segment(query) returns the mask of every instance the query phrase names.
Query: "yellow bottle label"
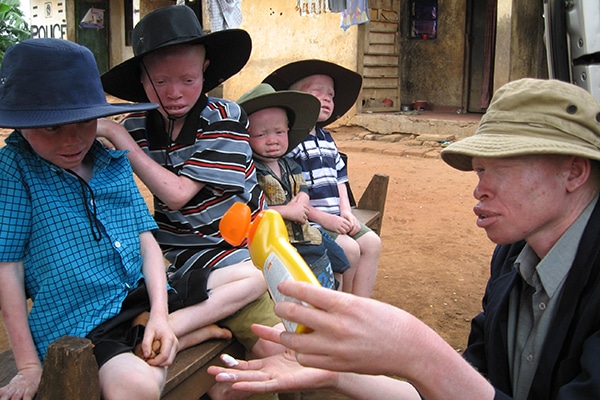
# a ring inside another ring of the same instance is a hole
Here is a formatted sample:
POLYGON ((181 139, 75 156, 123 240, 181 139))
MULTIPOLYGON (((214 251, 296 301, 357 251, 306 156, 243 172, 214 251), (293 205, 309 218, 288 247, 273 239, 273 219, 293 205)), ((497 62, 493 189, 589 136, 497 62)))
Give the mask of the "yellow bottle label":
MULTIPOLYGON (((294 279, 284 264, 275 253, 269 253, 266 259, 263 267, 263 271, 269 292, 275 303, 282 301, 287 301, 294 302, 308 306, 307 304, 296 299, 282 294, 277 290, 277 285, 281 282, 294 279)), ((302 325, 286 320, 282 320, 285 329, 289 332, 296 332, 301 333, 307 331, 307 328, 302 325)))

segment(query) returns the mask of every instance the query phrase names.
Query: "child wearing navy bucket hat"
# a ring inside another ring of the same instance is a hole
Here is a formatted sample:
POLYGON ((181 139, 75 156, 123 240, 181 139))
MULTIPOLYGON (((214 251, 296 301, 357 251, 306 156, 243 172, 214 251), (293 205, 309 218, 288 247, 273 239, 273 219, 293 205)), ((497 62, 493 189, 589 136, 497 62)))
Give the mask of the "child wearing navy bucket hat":
POLYGON ((0 306, 18 370, 17 374, 0 392, 2 398, 32 398, 37 390, 48 345, 62 336, 90 337, 99 366, 100 387, 103 398, 159 398, 166 377, 166 367, 173 362, 179 343, 168 322, 167 286, 162 255, 152 233, 157 227, 137 187, 125 152, 105 149, 96 139, 97 118, 157 108, 157 104, 108 104, 93 54, 83 46, 62 39, 29 39, 12 46, 6 51, 0 71, 0 127, 13 129, 0 152, 0 306), (150 318, 146 326, 132 327, 131 320, 143 310, 150 310, 150 318), (140 343, 146 360, 135 356, 132 351, 140 343), (27 311, 27 297, 32 298, 32 309, 27 311))

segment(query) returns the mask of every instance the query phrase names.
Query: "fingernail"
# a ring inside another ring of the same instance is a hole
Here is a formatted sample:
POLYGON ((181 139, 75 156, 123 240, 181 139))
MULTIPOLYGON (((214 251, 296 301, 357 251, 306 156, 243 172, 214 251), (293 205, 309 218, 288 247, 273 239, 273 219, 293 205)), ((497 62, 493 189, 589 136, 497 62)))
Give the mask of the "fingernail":
POLYGON ((237 381, 238 377, 236 374, 223 373, 219 373, 218 375, 222 380, 229 381, 237 381))
POLYGON ((223 354, 221 358, 224 363, 229 367, 234 367, 239 365, 239 362, 233 357, 227 354, 223 354))

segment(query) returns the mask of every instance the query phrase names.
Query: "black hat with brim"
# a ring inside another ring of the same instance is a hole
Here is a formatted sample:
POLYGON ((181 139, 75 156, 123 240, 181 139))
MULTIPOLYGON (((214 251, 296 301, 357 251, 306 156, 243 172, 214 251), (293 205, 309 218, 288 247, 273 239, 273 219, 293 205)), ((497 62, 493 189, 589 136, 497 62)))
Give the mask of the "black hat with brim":
POLYGON ((251 39, 248 33, 241 29, 229 29, 205 34, 196 15, 190 7, 183 5, 175 5, 154 10, 141 19, 134 29, 132 37, 134 56, 118 65, 101 76, 105 92, 122 99, 132 101, 149 101, 140 80, 140 63, 143 57, 155 51, 171 46, 182 44, 203 44, 206 48, 206 58, 211 61, 204 73, 203 93, 213 89, 241 70, 247 62, 250 56, 252 45, 251 39))
POLYGON ((263 79, 263 83, 268 83, 276 90, 288 90, 292 84, 302 79, 312 75, 325 75, 329 76, 333 79, 334 83, 335 96, 334 101, 334 109, 330 118, 325 121, 316 123, 322 127, 327 126, 345 114, 354 104, 359 96, 362 84, 362 79, 361 75, 355 72, 334 63, 316 59, 310 59, 290 63, 279 68, 263 79))

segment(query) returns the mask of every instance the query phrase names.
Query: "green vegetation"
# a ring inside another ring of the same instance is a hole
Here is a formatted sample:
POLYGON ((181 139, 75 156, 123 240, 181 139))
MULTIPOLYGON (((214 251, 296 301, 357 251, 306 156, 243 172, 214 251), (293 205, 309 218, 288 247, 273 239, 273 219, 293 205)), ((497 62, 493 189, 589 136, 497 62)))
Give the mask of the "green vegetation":
POLYGON ((0 0, 0 65, 5 52, 10 46, 30 37, 30 29, 22 11, 19 8, 20 4, 20 0, 0 0))

